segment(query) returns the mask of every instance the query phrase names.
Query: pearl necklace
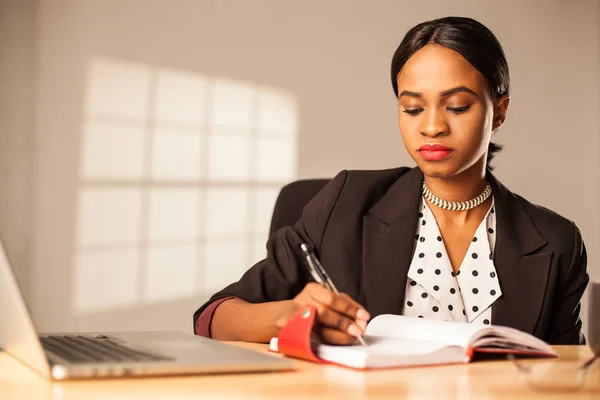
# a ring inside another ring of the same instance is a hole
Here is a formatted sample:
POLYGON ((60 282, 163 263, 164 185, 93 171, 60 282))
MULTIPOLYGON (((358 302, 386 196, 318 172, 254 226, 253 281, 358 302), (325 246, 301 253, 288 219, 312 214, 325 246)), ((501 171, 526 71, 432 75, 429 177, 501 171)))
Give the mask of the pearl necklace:
POLYGON ((481 204, 488 199, 492 192, 491 186, 487 183, 483 192, 476 197, 470 200, 458 202, 449 201, 443 200, 433 194, 428 188, 424 181, 422 191, 423 196, 433 204, 438 207, 447 210, 456 211, 460 211, 469 210, 474 208, 481 204))

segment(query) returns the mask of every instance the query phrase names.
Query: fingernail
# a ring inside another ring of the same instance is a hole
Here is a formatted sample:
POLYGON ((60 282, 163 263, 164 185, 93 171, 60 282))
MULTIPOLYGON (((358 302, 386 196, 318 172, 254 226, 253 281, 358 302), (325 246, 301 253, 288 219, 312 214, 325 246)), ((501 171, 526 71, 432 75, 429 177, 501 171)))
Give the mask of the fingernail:
POLYGON ((370 315, 367 311, 363 309, 359 309, 357 312, 356 317, 358 319, 364 320, 368 320, 370 319, 370 315))
POLYGON ((364 332, 366 329, 367 325, 367 321, 363 320, 358 320, 354 322, 357 324, 364 332))
POLYGON ((360 328, 356 325, 355 324, 351 324, 348 328, 347 333, 352 336, 357 337, 361 336, 363 333, 360 328))

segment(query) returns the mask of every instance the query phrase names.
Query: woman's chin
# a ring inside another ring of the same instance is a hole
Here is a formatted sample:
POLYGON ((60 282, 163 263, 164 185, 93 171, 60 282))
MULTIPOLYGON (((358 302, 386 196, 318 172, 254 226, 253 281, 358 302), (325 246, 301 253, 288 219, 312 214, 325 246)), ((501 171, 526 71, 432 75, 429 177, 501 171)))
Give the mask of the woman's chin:
POLYGON ((456 175, 459 171, 459 169, 451 163, 442 161, 436 161, 434 162, 428 161, 416 163, 423 173, 423 174, 431 178, 436 178, 443 179, 452 177, 456 175))

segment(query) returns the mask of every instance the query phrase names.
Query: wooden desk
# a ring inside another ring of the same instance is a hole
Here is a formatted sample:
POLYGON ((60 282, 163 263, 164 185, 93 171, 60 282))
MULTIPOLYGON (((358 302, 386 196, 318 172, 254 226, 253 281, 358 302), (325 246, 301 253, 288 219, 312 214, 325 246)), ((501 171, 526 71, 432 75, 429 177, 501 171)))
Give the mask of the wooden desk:
MULTIPOLYGON (((145 378, 52 383, 43 379, 4 353, 0 353, 0 399, 50 399, 54 400, 87 399, 141 399, 146 400, 159 399, 246 399, 347 398, 351 399, 384 398, 412 398, 416 399, 437 398, 483 399, 548 398, 600 399, 600 361, 591 367, 584 387, 576 392, 550 394, 532 390, 509 361, 482 361, 466 365, 461 365, 361 372, 339 367, 319 365, 300 361, 296 362, 297 370, 290 372, 160 378, 145 378)), ((557 346, 561 359, 553 360, 527 360, 528 363, 563 363, 587 360, 592 351, 586 346, 557 346)), ((266 352, 266 346, 243 343, 239 345, 266 352)))

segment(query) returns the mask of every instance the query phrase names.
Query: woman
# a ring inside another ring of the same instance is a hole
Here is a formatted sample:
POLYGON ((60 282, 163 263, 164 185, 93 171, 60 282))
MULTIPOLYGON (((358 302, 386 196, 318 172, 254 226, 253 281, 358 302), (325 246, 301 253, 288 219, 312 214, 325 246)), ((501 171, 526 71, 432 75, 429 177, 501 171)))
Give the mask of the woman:
POLYGON ((292 227, 282 228, 268 240, 268 257, 251 268, 241 279, 213 296, 194 316, 196 333, 218 339, 266 342, 277 333, 298 308, 308 303, 318 307, 317 332, 326 343, 349 344, 362 334, 370 317, 385 313, 444 320, 510 326, 532 334, 552 344, 582 344, 580 301, 588 282, 585 247, 576 224, 509 191, 490 173, 489 162, 499 148, 490 141, 505 121, 509 102, 509 70, 501 45, 487 27, 469 18, 449 17, 422 23, 409 30, 393 57, 391 72, 392 84, 398 100, 398 123, 407 150, 418 167, 375 171, 342 171, 304 208, 302 218, 292 227), (301 242, 313 247, 342 294, 337 295, 312 282, 299 251, 301 242))

